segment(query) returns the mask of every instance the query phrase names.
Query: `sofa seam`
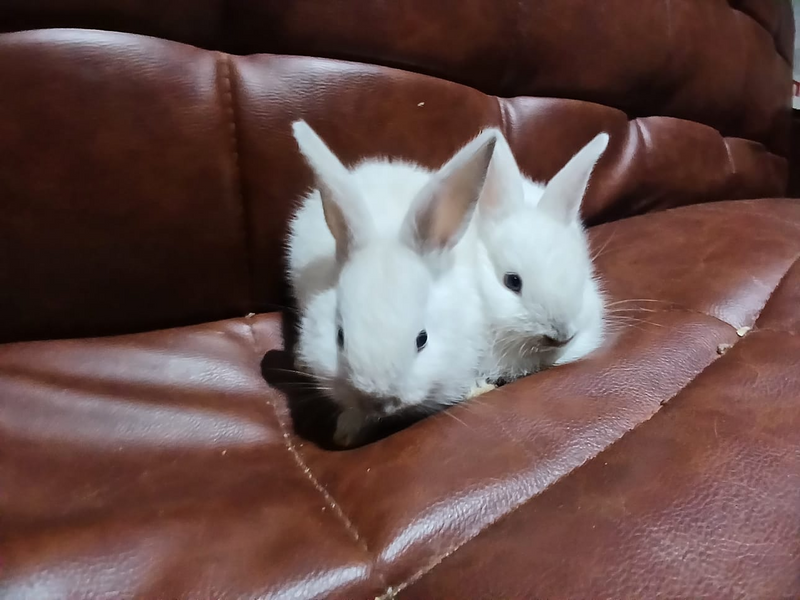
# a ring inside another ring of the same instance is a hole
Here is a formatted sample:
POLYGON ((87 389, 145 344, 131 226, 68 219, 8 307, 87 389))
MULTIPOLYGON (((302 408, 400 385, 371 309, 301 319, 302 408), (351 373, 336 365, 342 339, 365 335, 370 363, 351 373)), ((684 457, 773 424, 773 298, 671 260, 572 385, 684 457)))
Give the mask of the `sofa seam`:
POLYGON ((510 139, 510 135, 508 131, 508 101, 504 98, 498 96, 494 96, 498 108, 500 123, 500 130, 505 139, 511 143, 510 139))
MULTIPOLYGON (((619 108, 602 103, 593 102, 588 100, 568 98, 561 96, 551 98, 555 100, 567 100, 586 103, 593 104, 621 112, 625 115, 629 123, 635 123, 636 126, 641 129, 640 121, 650 119, 666 119, 688 123, 707 128, 713 131, 724 140, 741 140, 755 144, 763 148, 765 154, 782 160, 788 164, 789 157, 779 153, 774 150, 771 144, 765 142, 764 139, 756 139, 739 135, 728 135, 715 125, 688 118, 661 114, 651 114, 637 115, 629 114, 619 108)), ((708 204, 713 203, 712 201, 707 201, 694 204, 708 204)), ((745 199, 756 199, 754 198, 742 198, 745 199)), ((680 206, 672 207, 673 208, 680 208, 680 206)))
POLYGON ((234 92, 233 70, 231 55, 223 52, 217 52, 223 86, 222 92, 229 133, 229 152, 231 152, 233 172, 233 192, 238 202, 240 213, 240 225, 244 243, 245 259, 245 268, 247 280, 246 284, 249 304, 248 310, 255 307, 254 273, 252 239, 250 232, 250 207, 246 198, 242 174, 241 145, 236 107, 236 98, 234 92))
POLYGON ((725 356, 719 355, 713 359, 683 386, 667 399, 659 404, 651 415, 624 432, 615 440, 598 452, 552 481, 547 487, 525 499, 510 510, 480 529, 477 533, 438 557, 396 587, 388 587, 382 596, 377 596, 376 600, 392 600, 399 593, 420 581, 424 577, 431 574, 438 566, 490 529, 511 516, 566 478, 596 459, 605 452, 617 444, 627 436, 660 413, 662 408, 681 394, 712 366, 725 356))
POLYGON ((732 181, 737 174, 736 166, 733 157, 729 143, 727 137, 721 136, 723 144, 725 148, 730 169, 730 177, 732 181))
MULTIPOLYGON (((382 587, 387 587, 386 579, 377 567, 376 557, 355 525, 335 498, 319 480, 304 460, 291 438, 289 430, 281 417, 277 407, 271 396, 267 395, 267 402, 274 414, 285 446, 293 461, 304 477, 320 495, 326 504, 333 512, 339 522, 356 544, 365 554, 369 562, 369 565, 382 587)), ((258 356, 259 352, 255 332, 252 324, 249 320, 245 320, 254 354, 258 356)))
MULTIPOLYGON (((797 265, 800 260, 800 253, 797 253, 773 289, 760 309, 753 322, 753 326, 754 330, 763 331, 767 331, 771 329, 762 329, 757 327, 757 323, 777 291, 782 285, 793 268, 797 265)), ((780 332, 781 330, 774 330, 771 331, 780 332)), ((786 331, 786 333, 792 333, 787 331, 786 331)))

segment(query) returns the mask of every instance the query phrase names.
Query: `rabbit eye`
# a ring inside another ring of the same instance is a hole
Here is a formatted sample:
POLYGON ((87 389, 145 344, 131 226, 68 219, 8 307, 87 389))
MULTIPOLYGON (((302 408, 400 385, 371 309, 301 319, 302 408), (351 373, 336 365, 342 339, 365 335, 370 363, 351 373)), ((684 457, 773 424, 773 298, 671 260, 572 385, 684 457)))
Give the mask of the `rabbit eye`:
POLYGON ((504 285, 510 290, 515 293, 519 293, 522 288, 522 279, 518 274, 514 273, 506 273, 504 277, 504 285))
POLYGON ((337 342, 339 349, 343 348, 344 344, 344 335, 343 328, 339 326, 337 333, 337 342))
POLYGON ((428 337, 426 330, 421 330, 416 339, 416 346, 418 352, 422 351, 427 345, 428 337))

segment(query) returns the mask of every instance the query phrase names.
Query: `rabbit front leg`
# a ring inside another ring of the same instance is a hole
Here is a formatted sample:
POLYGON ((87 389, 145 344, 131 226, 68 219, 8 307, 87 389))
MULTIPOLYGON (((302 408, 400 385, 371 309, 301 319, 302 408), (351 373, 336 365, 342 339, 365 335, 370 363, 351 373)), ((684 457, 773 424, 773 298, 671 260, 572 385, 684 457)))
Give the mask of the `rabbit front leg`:
POLYGON ((465 399, 471 399, 486 393, 495 389, 497 386, 489 381, 488 378, 481 378, 474 381, 465 399))

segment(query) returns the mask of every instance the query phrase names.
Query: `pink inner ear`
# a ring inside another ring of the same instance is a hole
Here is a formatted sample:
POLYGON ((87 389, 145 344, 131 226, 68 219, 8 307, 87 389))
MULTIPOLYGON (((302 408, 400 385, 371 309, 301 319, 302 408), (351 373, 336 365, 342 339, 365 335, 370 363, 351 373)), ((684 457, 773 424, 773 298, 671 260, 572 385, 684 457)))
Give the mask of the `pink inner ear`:
POLYGON ((547 185, 540 202, 541 207, 563 221, 569 223, 580 219, 580 208, 587 190, 593 170, 606 148, 609 138, 608 134, 600 133, 577 153, 567 163, 553 178, 547 185))
POLYGON ((425 208, 417 213, 415 221, 417 240, 423 250, 445 250, 455 245, 459 238, 460 231, 464 226, 465 218, 464 211, 458 201, 444 196, 445 194, 452 193, 447 190, 440 190, 440 196, 429 202, 425 208))
POLYGON ((483 213, 492 216, 497 216, 507 213, 524 200, 524 193, 522 176, 512 152, 507 142, 503 139, 498 139, 487 174, 479 204, 483 213))
POLYGON ((440 251, 448 249, 455 245, 466 230, 482 191, 490 161, 494 150, 496 139, 494 135, 483 134, 462 149, 434 176, 420 193, 410 211, 405 227, 412 226, 411 237, 413 247, 425 251, 440 251))
POLYGON ((324 217, 328 228, 335 240, 336 244, 336 252, 337 258, 341 261, 345 259, 351 250, 354 240, 353 233, 345 217, 341 207, 332 197, 332 192, 324 186, 320 186, 320 194, 322 199, 323 211, 324 217))

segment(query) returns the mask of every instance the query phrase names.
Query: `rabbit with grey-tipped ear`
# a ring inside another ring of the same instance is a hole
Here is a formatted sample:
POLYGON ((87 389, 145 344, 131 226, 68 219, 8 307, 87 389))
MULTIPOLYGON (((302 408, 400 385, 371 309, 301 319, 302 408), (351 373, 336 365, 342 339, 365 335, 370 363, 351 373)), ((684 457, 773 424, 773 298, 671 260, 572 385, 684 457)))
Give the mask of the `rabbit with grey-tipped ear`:
POLYGON ((458 402, 471 392, 486 348, 484 313, 476 286, 473 262, 460 255, 475 256, 474 236, 464 239, 480 195, 496 140, 495 130, 482 133, 435 173, 410 163, 369 160, 347 169, 309 125, 301 120, 293 124, 294 137, 314 175, 315 189, 304 198, 290 225, 288 248, 288 274, 300 313, 296 362, 318 380, 319 387, 341 407, 334 440, 343 445, 353 445, 368 423, 410 407, 421 408, 458 402))
POLYGON ((604 332, 604 298, 594 271, 587 238, 580 217, 580 207, 593 169, 608 145, 609 135, 601 132, 574 155, 546 185, 538 184, 523 176, 505 138, 499 134, 475 221, 481 242, 477 271, 480 290, 487 308, 488 327, 492 333, 492 346, 483 368, 488 379, 512 380, 553 365, 575 361, 586 356, 600 346, 604 332))

